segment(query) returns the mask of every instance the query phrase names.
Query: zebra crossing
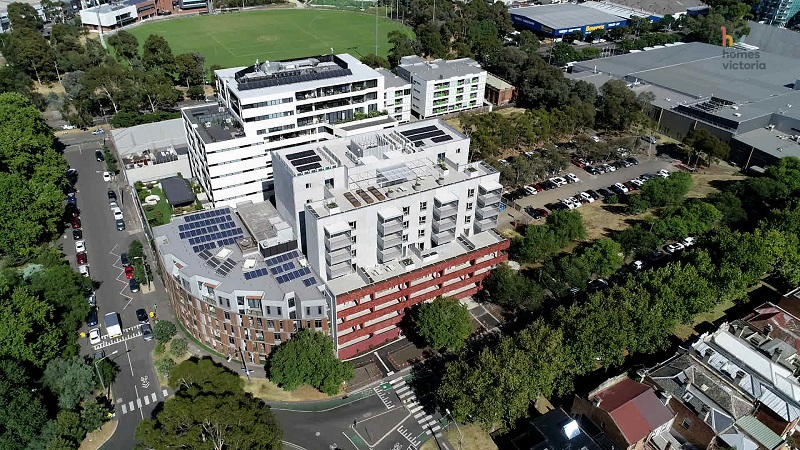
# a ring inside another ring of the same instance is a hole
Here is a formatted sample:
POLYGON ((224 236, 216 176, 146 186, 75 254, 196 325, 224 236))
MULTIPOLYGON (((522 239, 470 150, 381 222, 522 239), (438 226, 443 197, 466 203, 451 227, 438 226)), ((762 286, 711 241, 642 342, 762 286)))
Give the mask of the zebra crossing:
MULTIPOLYGON (((118 398, 116 401, 120 411, 123 415, 134 411, 148 405, 157 403, 159 400, 156 392, 149 394, 126 403, 122 398, 118 398)), ((169 394, 166 389, 162 389, 161 393, 162 395, 162 400, 166 400, 169 394)))
MULTIPOLYGON (((438 421, 424 411, 423 406, 418 401, 413 391, 410 386, 406 384, 405 380, 401 378, 397 378, 389 381, 398 397, 403 403, 428 436, 442 429, 438 421)), ((411 438, 398 429, 402 434, 414 444, 411 438)))

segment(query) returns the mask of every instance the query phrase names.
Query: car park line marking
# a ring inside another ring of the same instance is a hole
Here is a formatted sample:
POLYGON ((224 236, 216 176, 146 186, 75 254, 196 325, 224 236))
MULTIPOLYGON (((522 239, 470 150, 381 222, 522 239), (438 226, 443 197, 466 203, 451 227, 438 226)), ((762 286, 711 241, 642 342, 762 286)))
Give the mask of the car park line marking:
POLYGON ((152 401, 154 404, 157 400, 157 397, 155 392, 151 394, 152 401))
POLYGON ((163 395, 165 398, 169 395, 167 390, 165 389, 162 390, 163 395))
POLYGON ((134 401, 130 401, 128 405, 128 409, 131 411, 135 410, 134 409, 134 401))
POLYGON ((127 409, 125 404, 124 404, 121 406, 122 414, 126 414, 127 413, 127 409))
POLYGON ((137 398, 136 403, 139 409, 143 408, 142 407, 142 400, 139 398, 137 398))
POLYGON ((150 398, 149 396, 145 396, 144 398, 143 396, 144 402, 145 405, 149 405, 150 403, 150 398))

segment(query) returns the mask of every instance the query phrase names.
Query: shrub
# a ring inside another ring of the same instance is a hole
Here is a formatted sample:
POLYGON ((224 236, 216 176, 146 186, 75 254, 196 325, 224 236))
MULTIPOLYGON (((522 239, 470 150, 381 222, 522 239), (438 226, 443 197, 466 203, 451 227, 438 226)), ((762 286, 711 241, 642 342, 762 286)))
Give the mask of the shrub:
POLYGON ((166 357, 156 362, 155 365, 156 370, 164 376, 167 377, 169 376, 169 372, 177 365, 174 360, 168 357, 166 357))
POLYGON ((153 331, 156 340, 161 343, 165 343, 174 337, 177 332, 177 329, 174 323, 165 320, 161 320, 155 324, 153 331))
POLYGON ((184 355, 188 350, 188 341, 183 338, 179 338, 171 341, 170 348, 170 352, 172 356, 178 358, 184 355))

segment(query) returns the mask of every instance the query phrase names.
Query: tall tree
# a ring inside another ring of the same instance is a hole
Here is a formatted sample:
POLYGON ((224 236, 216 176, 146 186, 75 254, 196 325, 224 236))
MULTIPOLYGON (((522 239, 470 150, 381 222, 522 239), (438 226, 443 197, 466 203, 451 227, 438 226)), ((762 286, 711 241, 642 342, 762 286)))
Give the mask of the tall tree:
POLYGON ((457 350, 463 347, 472 330, 470 312, 456 298, 444 297, 439 296, 430 303, 424 303, 419 306, 413 321, 416 332, 425 340, 428 345, 437 350, 447 349, 452 350, 457 350))
POLYGON ((382 57, 378 56, 374 54, 368 54, 361 57, 360 60, 363 63, 373 68, 385 68, 387 69, 391 67, 389 61, 382 57))
POLYGON ((606 129, 617 130, 627 130, 640 120, 640 116, 643 110, 643 104, 627 86, 625 82, 621 80, 612 80, 607 82, 601 87, 599 96, 597 102, 597 119, 598 125, 606 129))
POLYGON ((61 351, 63 347, 63 331, 55 326, 55 318, 53 314, 53 307, 46 302, 38 299, 22 287, 17 287, 9 298, 0 303, 0 341, 6 343, 0 347, 0 357, 9 357, 32 364, 37 367, 41 367, 61 351))
POLYGON ((174 60, 177 74, 180 80, 186 83, 187 88, 193 85, 202 84, 205 71, 204 66, 205 60, 203 56, 196 52, 194 53, 186 53, 177 55, 174 60))
POLYGON ((95 388, 95 372, 91 366, 87 364, 81 356, 75 356, 69 359, 57 358, 50 361, 44 371, 42 380, 43 384, 58 397, 58 406, 63 409, 73 409, 83 400, 89 397, 95 388))
POLYGON ((135 35, 132 34, 125 30, 121 30, 108 38, 108 42, 114 49, 116 53, 124 58, 129 62, 138 57, 138 49, 139 45, 138 40, 135 35))
POLYGON ((31 389, 33 382, 22 366, 12 359, 2 359, 0 363, 0 401, 4 405, 0 410, 0 448, 15 449, 27 448, 28 443, 34 440, 39 434, 47 419, 47 411, 42 402, 41 394, 31 389))
POLYGON ((501 264, 489 273, 483 283, 484 288, 483 292, 491 302, 512 310, 516 309, 530 311, 535 311, 541 308, 545 295, 544 289, 538 284, 505 264, 501 264))
POLYGON ((43 25, 42 21, 37 12, 33 7, 33 6, 27 3, 13 2, 8 5, 7 10, 8 18, 12 29, 19 31, 25 29, 36 31, 41 29, 43 25))
POLYGON ((335 355, 333 340, 323 333, 306 328, 299 331, 289 340, 282 344, 271 353, 267 366, 270 380, 287 390, 293 390, 303 384, 307 384, 329 395, 334 395, 339 392, 343 382, 351 379, 355 373, 352 364, 338 360, 335 355))
POLYGON ((175 72, 175 59, 171 49, 167 41, 161 35, 152 34, 144 41, 143 50, 142 63, 146 69, 157 69, 169 74, 175 72))

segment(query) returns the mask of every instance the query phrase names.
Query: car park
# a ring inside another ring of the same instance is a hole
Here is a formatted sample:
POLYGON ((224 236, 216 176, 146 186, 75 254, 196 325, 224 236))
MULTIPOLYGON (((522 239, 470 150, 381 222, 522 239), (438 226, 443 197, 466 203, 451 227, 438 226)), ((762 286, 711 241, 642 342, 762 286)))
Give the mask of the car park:
POLYGON ((81 253, 86 252, 85 241, 83 240, 79 240, 75 241, 75 246, 76 252, 81 253))
POLYGON ((73 218, 71 225, 73 229, 77 229, 81 228, 81 220, 78 218, 73 218))
POLYGON ((153 331, 151 325, 148 323, 144 323, 139 325, 142 333, 142 336, 145 341, 148 341, 153 340, 153 331))
POLYGON ((137 309, 135 312, 137 319, 140 323, 148 323, 148 317, 147 313, 145 309, 137 309))
POLYGON ((90 277, 89 266, 88 264, 82 264, 84 265, 79 265, 78 268, 79 273, 85 277, 90 277))
POLYGON ((570 183, 576 183, 580 182, 580 180, 577 176, 572 173, 567 173, 566 176, 567 182, 570 183))
POLYGON ((99 162, 103 162, 104 160, 104 156, 102 151, 98 150, 95 153, 96 161, 99 162))
POLYGON ((111 173, 106 171, 104 172, 103 173, 103 180, 107 182, 110 182, 111 180, 111 173))
POLYGON ((124 220, 120 219, 119 219, 117 220, 116 221, 116 227, 118 231, 122 231, 126 229, 124 220))
POLYGON ((622 193, 626 193, 629 192, 629 188, 624 185, 625 184, 620 183, 616 183, 612 186, 615 187, 616 187, 617 190, 622 193))
POLYGON ((561 199, 560 202, 564 205, 570 210, 575 209, 578 207, 572 200, 568 199, 561 199))
POLYGON ((81 252, 76 254, 76 260, 78 265, 83 265, 87 264, 88 260, 87 254, 85 252, 81 252))
POLYGON ((638 179, 634 179, 629 182, 638 188, 640 188, 642 187, 644 183, 642 180, 638 179))
POLYGON ((657 174, 663 178, 665 178, 669 177, 670 173, 670 172, 664 169, 662 169, 658 171, 657 174))
POLYGON ((89 331, 89 340, 91 345, 95 345, 100 343, 101 341, 101 334, 99 328, 94 328, 89 331))
POLYGON ((127 253, 122 253, 120 256, 120 261, 123 266, 129 266, 131 265, 127 253))
POLYGON ((96 326, 98 322, 98 314, 97 309, 93 307, 94 308, 90 308, 90 310, 86 320, 87 325, 91 327, 92 326, 96 326))
POLYGON ((534 188, 531 186, 525 186, 524 188, 526 193, 529 195, 534 195, 538 194, 538 191, 534 188))
POLYGON ((597 190, 598 193, 605 198, 605 197, 609 197, 615 195, 614 192, 604 188, 601 188, 597 190))
POLYGON ((139 291, 139 285, 138 281, 134 278, 129 279, 129 288, 132 293, 140 292, 139 291))
POLYGON ((595 200, 596 199, 587 192, 582 192, 578 195, 583 199, 584 199, 590 203, 593 203, 595 200))
POLYGON ((124 269, 124 271, 126 278, 131 279, 133 278, 134 272, 134 268, 131 266, 125 266, 124 269))
POLYGON ((73 233, 72 231, 74 241, 75 240, 80 240, 83 238, 83 234, 81 229, 73 229, 73 233))
POLYGON ((671 243, 673 244, 668 244, 665 246, 665 250, 669 253, 675 253, 685 249, 684 245, 680 243, 671 243))

